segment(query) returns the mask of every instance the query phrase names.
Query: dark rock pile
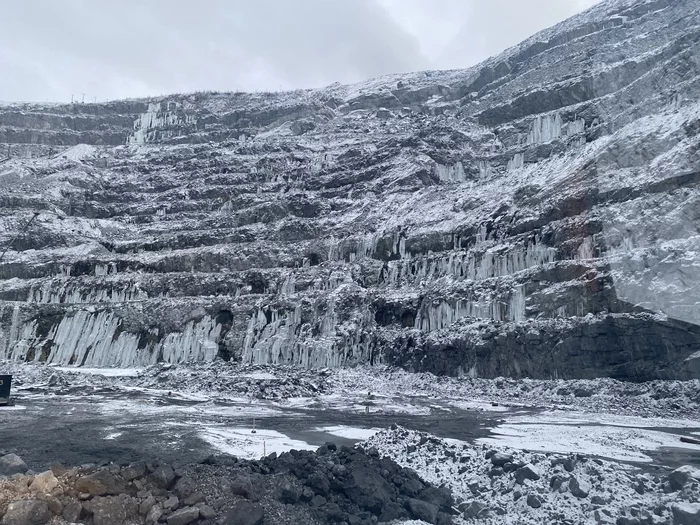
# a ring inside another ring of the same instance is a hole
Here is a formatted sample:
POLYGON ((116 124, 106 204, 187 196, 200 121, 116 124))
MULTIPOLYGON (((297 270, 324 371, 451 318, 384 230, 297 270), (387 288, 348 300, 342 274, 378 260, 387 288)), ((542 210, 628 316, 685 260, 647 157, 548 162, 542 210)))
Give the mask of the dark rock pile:
POLYGON ((179 468, 160 463, 138 463, 124 466, 82 467, 68 469, 58 464, 39 474, 34 474, 21 459, 12 454, 0 457, 0 524, 5 525, 43 525, 49 523, 82 523, 92 525, 138 525, 164 523, 169 525, 208 524, 218 523, 223 525, 310 524, 370 525, 402 518, 419 519, 434 525, 451 525, 454 501, 450 490, 423 482, 414 471, 399 466, 391 460, 380 457, 375 448, 366 451, 327 444, 316 452, 296 451, 269 456, 259 461, 246 461, 227 456, 209 457, 200 463, 179 468))

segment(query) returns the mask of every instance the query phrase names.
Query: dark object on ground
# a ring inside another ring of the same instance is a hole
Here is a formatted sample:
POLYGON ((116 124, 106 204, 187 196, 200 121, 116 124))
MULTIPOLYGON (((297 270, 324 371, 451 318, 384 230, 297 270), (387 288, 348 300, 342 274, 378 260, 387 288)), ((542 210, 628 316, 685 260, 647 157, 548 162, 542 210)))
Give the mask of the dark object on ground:
POLYGON ((11 384, 12 380, 12 375, 0 375, 0 406, 9 405, 10 401, 11 384))
POLYGON ((686 443, 698 445, 700 445, 700 440, 688 437, 681 437, 680 440, 681 442, 686 443))

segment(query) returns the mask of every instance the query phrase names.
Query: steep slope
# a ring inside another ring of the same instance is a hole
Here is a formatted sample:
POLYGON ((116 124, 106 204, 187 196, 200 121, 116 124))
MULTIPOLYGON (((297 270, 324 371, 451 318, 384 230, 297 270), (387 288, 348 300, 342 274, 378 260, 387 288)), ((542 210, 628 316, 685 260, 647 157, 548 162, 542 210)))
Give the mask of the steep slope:
POLYGON ((0 162, 0 240, 3 246, 20 233, 0 265, 0 358, 96 366, 125 366, 222 358, 248 362, 332 366, 382 362, 434 373, 547 378, 610 376, 623 379, 700 378, 700 5, 697 0, 607 1, 469 70, 392 75, 356 85, 284 93, 179 95, 150 100, 63 106, 28 105, 0 107, 0 151, 10 156, 0 162), (40 215, 21 233, 36 209, 40 215))

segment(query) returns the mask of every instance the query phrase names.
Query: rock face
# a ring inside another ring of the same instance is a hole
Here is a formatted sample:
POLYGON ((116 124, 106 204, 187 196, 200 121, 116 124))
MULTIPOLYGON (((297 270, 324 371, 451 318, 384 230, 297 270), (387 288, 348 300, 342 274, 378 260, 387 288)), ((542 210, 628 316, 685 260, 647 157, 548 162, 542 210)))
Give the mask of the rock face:
POLYGON ((58 106, 0 106, 0 179, 0 246, 19 235, 0 262, 0 358, 88 366, 129 366, 223 359, 312 366, 390 363, 414 370, 488 377, 586 378, 602 376, 636 380, 700 377, 700 234, 700 63, 700 17, 696 3, 667 0, 621 0, 604 2, 469 70, 393 75, 355 85, 285 93, 201 94, 105 104, 58 106))

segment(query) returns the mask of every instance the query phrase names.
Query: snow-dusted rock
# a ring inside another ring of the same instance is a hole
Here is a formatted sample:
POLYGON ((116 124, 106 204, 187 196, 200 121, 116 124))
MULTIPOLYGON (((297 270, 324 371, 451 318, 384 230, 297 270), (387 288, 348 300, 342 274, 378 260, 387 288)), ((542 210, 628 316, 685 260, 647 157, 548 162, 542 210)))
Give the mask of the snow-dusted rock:
MULTIPOLYGON (((233 359, 249 364, 291 364, 312 367, 389 363, 416 371, 475 377, 686 379, 700 377, 698 190, 700 99, 696 4, 669 0, 608 0, 470 69, 393 75, 353 85, 280 93, 204 93, 85 105, 14 105, 0 107, 0 156, 0 201, 0 248, 20 234, 0 262, 0 359, 96 367, 129 367, 233 359)), ((571 395, 595 400, 595 391, 578 388, 571 395)))

